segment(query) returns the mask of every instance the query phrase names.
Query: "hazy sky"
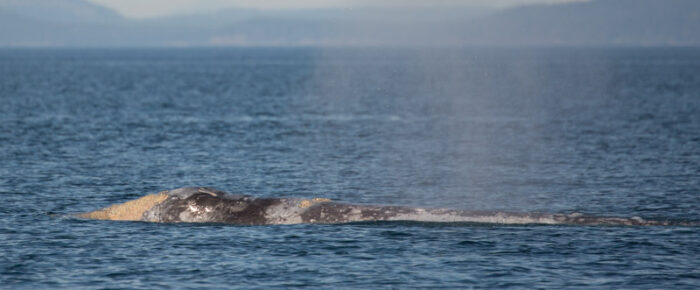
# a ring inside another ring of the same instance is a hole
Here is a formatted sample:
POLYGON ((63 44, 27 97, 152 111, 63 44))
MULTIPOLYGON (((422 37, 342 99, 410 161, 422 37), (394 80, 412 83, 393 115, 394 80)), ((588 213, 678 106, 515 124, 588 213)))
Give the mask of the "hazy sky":
POLYGON ((416 6, 439 5, 465 5, 497 7, 534 3, 555 3, 581 1, 586 0, 436 0, 373 0, 293 0, 175 0, 88 0, 114 9, 125 16, 135 18, 145 18, 177 14, 213 11, 224 8, 239 7, 262 9, 297 9, 314 8, 345 7, 349 8, 363 6, 390 6, 399 4, 416 6))

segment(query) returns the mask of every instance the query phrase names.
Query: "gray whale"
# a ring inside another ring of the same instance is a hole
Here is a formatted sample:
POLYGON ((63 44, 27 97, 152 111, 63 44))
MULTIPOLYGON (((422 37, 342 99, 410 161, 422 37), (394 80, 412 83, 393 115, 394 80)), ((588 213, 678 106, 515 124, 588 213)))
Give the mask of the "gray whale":
POLYGON ((88 213, 78 214, 84 218, 111 220, 126 220, 156 222, 204 222, 249 225, 316 223, 325 224, 378 221, 461 222, 503 224, 542 224, 650 226, 659 225, 688 225, 679 222, 655 220, 646 220, 639 217, 605 217, 580 214, 521 213, 494 211, 479 211, 448 209, 350 204, 334 202, 323 198, 304 199, 290 198, 257 198, 246 195, 233 195, 220 190, 204 187, 184 187, 145 196, 141 198, 88 213))

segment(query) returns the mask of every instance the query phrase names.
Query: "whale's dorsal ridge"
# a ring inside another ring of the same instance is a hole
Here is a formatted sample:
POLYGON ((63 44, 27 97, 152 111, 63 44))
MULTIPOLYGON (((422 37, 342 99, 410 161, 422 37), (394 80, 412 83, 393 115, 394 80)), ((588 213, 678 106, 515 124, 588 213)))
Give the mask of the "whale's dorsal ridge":
POLYGON ((213 188, 207 187, 199 187, 198 190, 199 193, 205 193, 211 195, 215 197, 223 197, 229 195, 231 195, 230 194, 224 191, 213 188))
POLYGON ((173 189, 165 192, 168 196, 175 197, 179 199, 186 199, 194 195, 199 194, 206 194, 215 197, 231 199, 241 199, 248 198, 251 196, 239 194, 231 194, 227 192, 217 189, 209 187, 182 187, 180 188, 173 189))
POLYGON ((169 190, 165 193, 170 196, 175 197, 182 199, 185 199, 193 195, 201 193, 207 194, 216 197, 222 197, 228 194, 225 192, 220 190, 207 187, 183 187, 175 189, 169 190))

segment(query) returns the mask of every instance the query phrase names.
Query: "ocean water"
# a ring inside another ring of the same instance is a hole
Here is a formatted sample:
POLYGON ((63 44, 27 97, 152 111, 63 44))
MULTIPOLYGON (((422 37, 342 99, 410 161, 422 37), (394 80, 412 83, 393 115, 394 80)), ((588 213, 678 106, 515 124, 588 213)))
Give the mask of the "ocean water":
POLYGON ((601 215, 687 221, 700 221, 700 48, 351 49, 269 48, 231 49, 0 49, 0 288, 267 288, 271 287, 362 288, 650 288, 696 289, 700 287, 700 231, 699 227, 529 226, 390 222, 320 225, 239 226, 215 224, 168 224, 85 220, 71 216, 152 193, 183 186, 207 186, 262 197, 325 197, 341 202, 524 212, 583 213, 601 215))

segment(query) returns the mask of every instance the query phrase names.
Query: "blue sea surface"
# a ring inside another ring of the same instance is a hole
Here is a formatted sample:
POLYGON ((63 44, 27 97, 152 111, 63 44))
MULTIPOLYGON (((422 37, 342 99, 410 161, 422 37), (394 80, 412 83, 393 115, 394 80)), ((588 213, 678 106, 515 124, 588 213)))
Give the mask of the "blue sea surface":
POLYGON ((207 186, 260 197, 326 197, 341 202, 524 212, 572 213, 684 221, 700 221, 700 48, 530 48, 414 49, 223 48, 217 49, 2 49, 0 57, 0 288, 257 288, 280 287, 357 288, 633 288, 700 289, 700 227, 563 226, 401 222, 375 222, 334 225, 290 225, 244 226, 213 224, 171 224, 86 220, 71 216, 180 186, 207 186))

